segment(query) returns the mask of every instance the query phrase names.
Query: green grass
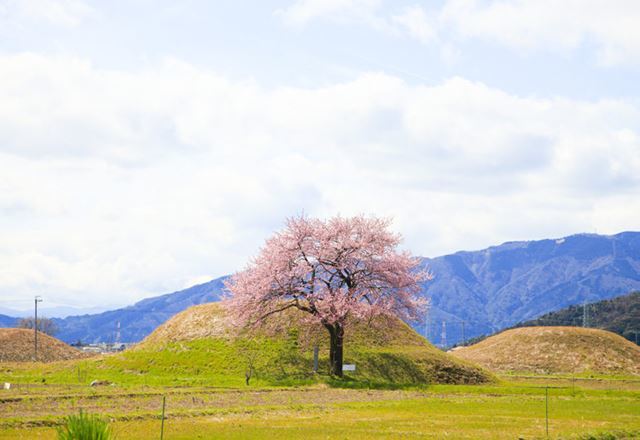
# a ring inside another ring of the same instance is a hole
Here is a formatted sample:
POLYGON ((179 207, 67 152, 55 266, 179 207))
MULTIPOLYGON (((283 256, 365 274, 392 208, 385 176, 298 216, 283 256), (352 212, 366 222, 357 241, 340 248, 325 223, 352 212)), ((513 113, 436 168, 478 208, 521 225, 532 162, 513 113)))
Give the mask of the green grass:
POLYGON ((55 438, 57 426, 80 408, 109 420, 117 439, 159 438, 162 396, 167 398, 166 439, 215 438, 305 438, 404 438, 529 439, 545 437, 545 386, 549 385, 550 438, 606 438, 614 432, 625 432, 630 436, 640 435, 640 383, 638 379, 601 377, 576 380, 567 376, 509 376, 503 382, 468 363, 457 360, 434 348, 403 324, 389 327, 387 332, 362 329, 352 333, 345 350, 345 362, 357 364, 357 371, 343 379, 329 378, 326 345, 321 345, 320 374, 312 374, 312 352, 295 331, 278 337, 258 336, 252 339, 209 338, 178 342, 148 343, 119 354, 78 361, 46 364, 0 364, 0 381, 19 385, 9 390, 0 390, 0 438, 55 438), (245 372, 250 363, 256 372, 249 386, 245 386, 245 372), (87 385, 94 379, 111 381, 114 385, 92 388, 87 385))
POLYGON ((0 382, 63 384, 87 384, 94 380, 107 380, 120 386, 163 386, 167 384, 191 386, 239 387, 244 385, 246 371, 253 355, 254 376, 251 383, 262 386, 305 385, 324 382, 335 386, 392 388, 421 385, 439 382, 467 382, 471 383, 492 380, 492 375, 464 362, 454 359, 431 347, 419 346, 400 347, 396 346, 367 348, 353 344, 345 350, 345 362, 354 362, 358 370, 341 380, 328 377, 328 354, 325 349, 320 356, 319 374, 312 373, 313 358, 311 350, 298 349, 288 339, 258 338, 251 341, 241 340, 232 341, 210 338, 190 341, 169 343, 161 346, 149 345, 117 354, 79 361, 44 364, 6 364, 0 368, 0 382))
MULTIPOLYGON (((545 438, 545 388, 514 383, 503 383, 491 385, 434 385, 425 390, 407 391, 339 390, 328 388, 296 389, 290 388, 261 390, 251 386, 247 391, 227 390, 215 391, 200 389, 169 390, 165 428, 166 439, 210 438, 246 439, 253 438, 437 438, 488 439, 545 438), (191 404, 191 396, 208 401, 196 407, 191 404)), ((551 438, 584 439, 635 438, 640 434, 640 387, 629 390, 558 387, 549 389, 549 429, 551 438)), ((159 414, 161 397, 158 389, 149 394, 149 401, 141 400, 136 403, 142 408, 137 412, 108 406, 110 401, 107 390, 100 396, 85 400, 79 399, 75 404, 92 405, 91 411, 106 414, 115 419, 112 427, 118 439, 135 439, 158 438, 160 426, 159 414)), ((0 438, 55 438, 55 427, 36 427, 46 419, 31 419, 30 424, 0 425, 0 438)), ((22 403, 25 408, 41 408, 41 402, 22 403)), ((126 397, 130 406, 137 397, 126 397)), ((118 389, 109 390, 114 400, 118 389)), ((48 422, 54 423, 56 418, 49 418, 48 422)))
POLYGON ((58 440, 107 440, 114 439, 111 430, 107 421, 101 418, 96 415, 88 414, 80 410, 79 414, 65 417, 63 425, 56 429, 58 440))

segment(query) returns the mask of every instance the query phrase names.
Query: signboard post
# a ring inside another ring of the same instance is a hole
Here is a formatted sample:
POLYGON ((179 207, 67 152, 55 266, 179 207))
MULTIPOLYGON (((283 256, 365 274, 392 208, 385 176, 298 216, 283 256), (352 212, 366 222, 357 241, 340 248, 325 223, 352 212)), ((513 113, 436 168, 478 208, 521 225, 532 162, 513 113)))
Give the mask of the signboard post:
POLYGON ((316 344, 316 346, 314 346, 313 357, 313 369, 314 373, 317 373, 318 371, 318 367, 319 359, 318 361, 319 353, 319 348, 316 344))

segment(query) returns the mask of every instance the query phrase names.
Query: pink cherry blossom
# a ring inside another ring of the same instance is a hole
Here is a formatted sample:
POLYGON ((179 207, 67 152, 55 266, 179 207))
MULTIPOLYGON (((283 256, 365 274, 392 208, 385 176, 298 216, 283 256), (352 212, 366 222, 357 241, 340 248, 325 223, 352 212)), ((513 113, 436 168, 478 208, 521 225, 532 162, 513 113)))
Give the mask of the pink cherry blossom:
POLYGON ((342 376, 342 368, 344 328, 348 318, 370 318, 377 315, 394 315, 407 320, 418 319, 427 304, 419 295, 419 282, 430 279, 430 273, 419 269, 419 260, 408 253, 396 250, 402 237, 389 231, 390 220, 363 216, 348 218, 339 217, 323 220, 301 216, 288 219, 285 228, 271 237, 245 270, 235 274, 226 285, 229 295, 226 300, 229 314, 237 326, 258 325, 271 315, 293 307, 307 313, 309 318, 320 323, 328 330, 331 339, 330 359, 332 374, 342 376))

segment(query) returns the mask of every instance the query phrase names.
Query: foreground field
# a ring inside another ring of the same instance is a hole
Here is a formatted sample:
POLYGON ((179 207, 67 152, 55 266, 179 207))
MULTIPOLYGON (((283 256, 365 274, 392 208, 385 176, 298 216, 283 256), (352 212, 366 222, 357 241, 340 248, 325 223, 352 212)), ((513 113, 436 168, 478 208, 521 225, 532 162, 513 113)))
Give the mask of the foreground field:
MULTIPOLYGON (((55 438, 54 426, 64 415, 75 412, 80 408, 109 417, 119 439, 159 438, 162 397, 167 399, 167 419, 165 423, 165 439, 215 438, 450 438, 485 439, 546 438, 545 389, 535 382, 520 382, 486 386, 454 385, 434 385, 424 389, 398 390, 356 390, 319 386, 303 388, 243 388, 239 389, 115 387, 95 389, 66 386, 32 386, 2 392, 0 402, 0 438, 55 438)), ((640 433, 640 384, 636 381, 581 381, 577 384, 560 380, 549 388, 549 432, 551 438, 583 438, 587 435, 617 432, 618 437, 601 438, 637 438, 640 433)))

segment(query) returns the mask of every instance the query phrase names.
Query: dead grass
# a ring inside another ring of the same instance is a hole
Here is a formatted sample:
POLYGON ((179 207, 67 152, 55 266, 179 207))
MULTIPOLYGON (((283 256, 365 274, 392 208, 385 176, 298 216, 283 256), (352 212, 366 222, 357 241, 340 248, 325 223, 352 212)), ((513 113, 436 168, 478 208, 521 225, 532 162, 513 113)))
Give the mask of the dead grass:
MULTIPOLYGON (((34 330, 13 328, 0 328, 0 362, 29 362, 33 361, 34 353, 34 330)), ((88 357, 88 355, 72 347, 57 339, 40 332, 38 334, 38 361, 43 362, 48 362, 77 359, 88 357)))
POLYGON ((184 311, 179 313, 160 326, 143 341, 142 346, 148 345, 163 344, 170 342, 186 341, 204 338, 228 338, 233 335, 225 318, 222 308, 219 303, 207 303, 191 307, 184 311))
POLYGON ((597 329, 573 327, 525 327, 508 330, 486 339, 472 346, 461 348, 451 353, 455 356, 476 363, 496 372, 527 372, 541 374, 586 374, 591 373, 615 375, 640 375, 640 347, 614 333, 597 329))
MULTIPOLYGON (((175 342, 190 341, 206 338, 224 339, 228 340, 247 337, 254 335, 282 338, 291 338, 291 329, 294 329, 299 345, 310 347, 314 345, 326 346, 328 341, 327 331, 318 324, 307 322, 308 315, 293 309, 271 317, 262 328, 254 330, 249 334, 232 326, 227 317, 222 303, 207 303, 191 307, 176 315, 160 326, 136 347, 141 348, 154 345, 164 345, 175 342)), ((397 318, 379 316, 369 320, 350 320, 346 326, 345 339, 351 343, 370 347, 391 346, 412 346, 433 347, 405 323, 397 318)))

